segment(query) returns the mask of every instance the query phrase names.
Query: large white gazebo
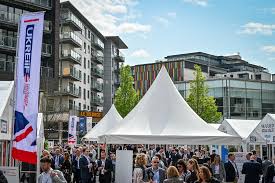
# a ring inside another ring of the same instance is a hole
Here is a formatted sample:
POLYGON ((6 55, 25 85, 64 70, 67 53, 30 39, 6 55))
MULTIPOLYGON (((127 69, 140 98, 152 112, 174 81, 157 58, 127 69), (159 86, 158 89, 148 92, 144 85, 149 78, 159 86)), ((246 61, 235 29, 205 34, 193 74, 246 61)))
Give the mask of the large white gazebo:
POLYGON ((163 66, 157 77, 150 88, 134 109, 123 119, 117 127, 105 134, 99 137, 99 141, 102 143, 113 144, 175 144, 198 145, 226 145, 241 144, 241 138, 237 136, 233 136, 220 131, 208 124, 196 114, 186 102, 177 90, 165 68, 163 66))

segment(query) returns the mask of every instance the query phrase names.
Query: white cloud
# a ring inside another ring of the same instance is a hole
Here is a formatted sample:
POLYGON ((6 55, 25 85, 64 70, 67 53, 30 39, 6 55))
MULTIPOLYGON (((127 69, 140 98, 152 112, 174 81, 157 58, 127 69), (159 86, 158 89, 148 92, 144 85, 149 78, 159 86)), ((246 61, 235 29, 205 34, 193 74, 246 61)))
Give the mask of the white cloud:
POLYGON ((177 15, 176 12, 168 12, 167 15, 172 18, 176 18, 177 15))
POLYGON ((271 53, 275 53, 275 45, 269 45, 267 46, 263 46, 262 49, 263 51, 269 53, 270 54, 271 53))
POLYGON ((202 6, 204 7, 208 5, 208 0, 183 0, 183 2, 189 3, 197 5, 202 6))
POLYGON ((150 56, 150 55, 147 51, 143 49, 141 49, 134 51, 131 55, 132 57, 145 58, 149 58, 150 56))
POLYGON ((154 18, 154 20, 165 26, 168 26, 169 22, 169 20, 163 17, 157 16, 152 17, 154 18))
POLYGON ((127 33, 142 32, 150 32, 151 30, 151 26, 149 25, 144 25, 137 23, 133 23, 125 22, 121 24, 118 27, 118 32, 121 33, 127 33))
POLYGON ((265 24, 254 22, 250 22, 242 26, 243 30, 240 31, 240 33, 245 34, 257 34, 257 33, 265 35, 272 35, 275 30, 275 24, 265 24))
POLYGON ((146 33, 151 30, 151 26, 140 23, 142 22, 137 22, 137 18, 141 16, 141 13, 136 11, 134 7, 138 4, 138 0, 70 0, 73 5, 105 36, 116 35, 123 33, 137 33, 135 32, 146 33))

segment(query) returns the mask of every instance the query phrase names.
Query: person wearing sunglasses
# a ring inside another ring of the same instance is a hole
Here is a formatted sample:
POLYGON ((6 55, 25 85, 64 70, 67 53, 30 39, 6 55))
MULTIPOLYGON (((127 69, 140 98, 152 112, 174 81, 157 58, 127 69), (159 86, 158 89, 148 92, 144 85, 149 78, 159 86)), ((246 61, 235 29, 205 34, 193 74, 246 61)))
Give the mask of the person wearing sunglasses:
POLYGON ((156 156, 155 155, 152 159, 151 163, 152 165, 151 167, 146 169, 145 172, 145 177, 146 175, 145 181, 152 183, 163 183, 166 177, 166 173, 164 169, 159 167, 159 158, 156 156))
POLYGON ((178 166, 176 166, 179 173, 180 178, 181 178, 186 182, 189 177, 190 177, 191 173, 188 169, 187 171, 187 166, 183 159, 179 159, 181 160, 178 160, 177 165, 178 166))

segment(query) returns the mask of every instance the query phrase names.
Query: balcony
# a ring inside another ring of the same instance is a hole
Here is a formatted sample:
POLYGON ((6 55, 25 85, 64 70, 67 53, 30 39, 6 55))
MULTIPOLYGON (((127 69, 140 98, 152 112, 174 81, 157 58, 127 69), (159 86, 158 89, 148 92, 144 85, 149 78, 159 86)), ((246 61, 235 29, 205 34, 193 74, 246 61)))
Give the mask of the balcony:
POLYGON ((42 45, 42 55, 46 57, 50 57, 52 54, 52 45, 44 43, 42 45))
POLYGON ((49 78, 47 79, 52 78, 54 77, 54 73, 53 69, 54 68, 48 67, 41 66, 40 71, 41 78, 49 78))
POLYGON ((83 27, 82 23, 81 22, 74 14, 69 11, 66 11, 61 14, 62 20, 62 24, 65 25, 69 26, 75 31, 82 31, 83 27))
MULTIPOLYGON (((12 29, 17 29, 18 27, 18 23, 20 19, 21 14, 13 13, 5 11, 0 11, 0 23, 4 23, 2 25, 12 29)), ((45 20, 44 23, 44 29, 43 29, 45 33, 51 33, 52 30, 52 26, 51 21, 49 21, 45 20)))
POLYGON ((66 86, 68 87, 63 87, 61 93, 60 91, 61 95, 73 97, 75 98, 79 98, 80 96, 80 91, 76 88, 71 87, 73 86, 66 86))
POLYGON ((31 8, 36 8, 38 10, 42 10, 40 9, 47 10, 51 10, 51 0, 13 0, 15 1, 22 4, 22 5, 26 5, 24 6, 31 8))
POLYGON ((91 101, 91 105, 94 106, 102 106, 104 102, 103 97, 95 96, 96 97, 92 97, 91 101))
POLYGON ((91 88, 92 90, 98 92, 102 92, 103 90, 103 83, 97 82, 99 81, 94 81, 93 83, 92 81, 91 88))
POLYGON ((66 44, 70 44, 74 46, 74 47, 81 48, 82 44, 82 40, 73 32, 65 32, 61 34, 60 33, 60 38, 62 43, 66 44))
POLYGON ((64 61, 69 61, 73 63, 74 64, 80 64, 81 66, 81 55, 79 54, 73 50, 62 50, 61 55, 61 60, 64 61))
POLYGON ((117 52, 115 56, 114 55, 114 59, 118 62, 125 62, 125 57, 122 53, 122 51, 121 53, 118 49, 117 52))
POLYGON ((92 75, 99 78, 103 78, 103 70, 96 66, 93 66, 91 69, 91 71, 92 75))
POLYGON ((92 44, 94 47, 95 48, 102 51, 104 50, 104 43, 103 43, 99 40, 96 40, 92 41, 92 44))
POLYGON ((7 49, 9 51, 15 51, 16 49, 17 38, 16 37, 8 36, 4 36, 0 34, 0 48, 5 49, 7 49))
POLYGON ((92 55, 91 59, 96 63, 99 64, 103 64, 104 60, 104 57, 102 56, 92 55))
POLYGON ((64 68, 63 71, 62 75, 64 77, 62 78, 66 78, 70 79, 74 81, 81 81, 81 72, 72 67, 68 68, 64 68))

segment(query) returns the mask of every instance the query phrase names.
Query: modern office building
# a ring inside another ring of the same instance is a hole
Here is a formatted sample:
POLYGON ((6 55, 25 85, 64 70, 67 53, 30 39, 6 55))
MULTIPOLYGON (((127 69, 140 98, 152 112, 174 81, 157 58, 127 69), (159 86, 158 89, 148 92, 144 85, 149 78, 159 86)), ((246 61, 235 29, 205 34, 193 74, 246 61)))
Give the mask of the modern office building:
POLYGON ((211 55, 206 53, 198 52, 183 54, 167 56, 164 60, 153 63, 132 66, 132 70, 135 82, 135 87, 141 95, 144 95, 152 83, 160 69, 164 64, 171 77, 174 82, 187 81, 194 79, 194 65, 198 65, 201 66, 202 71, 206 78, 218 78, 222 77, 229 78, 239 78, 251 80, 258 80, 271 81, 271 75, 266 68, 259 66, 251 64, 241 58, 240 55, 224 56, 219 56, 211 55))
POLYGON ((248 63, 248 62, 241 59, 240 55, 226 56, 216 56, 200 52, 191 53, 168 56, 164 60, 153 63, 133 66, 132 69, 134 80, 135 89, 142 95, 144 95, 151 85, 163 65, 165 66, 171 78, 174 82, 184 98, 188 96, 190 87, 190 83, 189 81, 194 79, 194 64, 201 66, 202 71, 207 80, 206 83, 209 87, 209 95, 214 97, 218 106, 218 110, 223 113, 223 118, 261 119, 266 113, 275 113, 275 107, 275 84, 272 80, 272 76, 266 68, 248 63))
MULTIPOLYGON (((205 84, 209 87, 209 96, 213 96, 216 100, 216 103, 218 107, 218 111, 223 113, 223 119, 261 119, 268 113, 275 113, 275 82, 259 80, 236 79, 228 77, 226 78, 215 78, 206 80, 205 84)), ((190 90, 190 81, 183 81, 174 83, 184 98, 188 97, 190 90)))
POLYGON ((42 52, 41 75, 40 89, 46 93, 53 92, 56 88, 58 80, 58 65, 56 64, 59 58, 59 16, 56 14, 59 13, 59 0, 9 0, 11 1, 4 0, 0 0, 0 80, 6 81, 9 80, 13 80, 14 76, 14 71, 16 59, 15 57, 16 53, 17 38, 18 24, 20 16, 23 13, 41 11, 45 11, 45 17, 43 39, 42 52))
POLYGON ((54 96, 49 96, 47 101, 48 101, 46 113, 47 113, 47 129, 59 129, 59 134, 57 130, 47 131, 46 137, 53 140, 58 139, 67 139, 68 137, 67 133, 69 116, 74 115, 78 116, 80 111, 96 111, 101 112, 103 109, 103 73, 104 47, 105 37, 82 15, 80 11, 73 6, 69 1, 60 3, 60 15, 61 19, 60 30, 60 42, 59 47, 60 51, 59 68, 59 81, 58 86, 59 90, 55 92, 54 96))
POLYGON ((119 36, 108 36, 110 37, 106 37, 104 53, 104 109, 103 107, 105 115, 109 109, 114 102, 115 92, 119 86, 120 82, 119 77, 119 71, 121 66, 124 61, 125 63, 125 58, 120 49, 128 49, 127 45, 123 42, 119 36))

